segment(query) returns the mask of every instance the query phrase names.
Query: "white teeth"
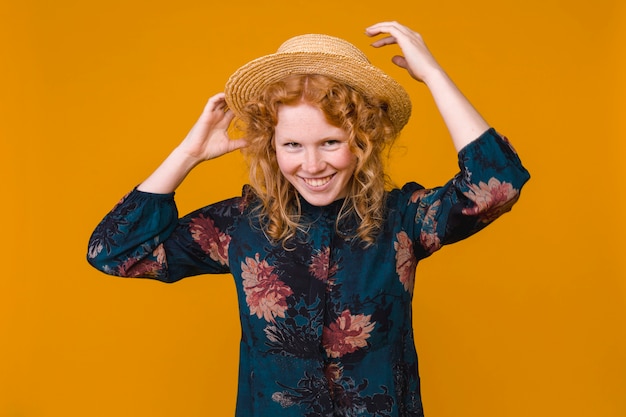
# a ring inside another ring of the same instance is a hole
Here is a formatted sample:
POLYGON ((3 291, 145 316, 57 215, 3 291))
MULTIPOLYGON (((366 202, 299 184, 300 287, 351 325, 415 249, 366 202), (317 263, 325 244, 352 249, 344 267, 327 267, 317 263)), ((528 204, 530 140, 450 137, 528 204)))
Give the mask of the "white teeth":
POLYGON ((326 184, 331 180, 332 176, 327 176, 329 177, 321 178, 303 178, 304 181, 309 185, 314 187, 318 187, 322 186, 326 184))

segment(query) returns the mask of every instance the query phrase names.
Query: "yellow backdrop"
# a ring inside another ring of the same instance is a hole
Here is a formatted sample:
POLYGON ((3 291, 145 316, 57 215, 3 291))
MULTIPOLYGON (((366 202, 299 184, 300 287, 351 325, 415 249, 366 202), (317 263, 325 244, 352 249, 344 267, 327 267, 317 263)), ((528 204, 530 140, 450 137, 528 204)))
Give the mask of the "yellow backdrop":
MULTIPOLYGON (((274 51, 285 38, 305 32, 322 32, 345 37, 367 51, 372 60, 407 85, 415 104, 414 116, 393 155, 392 174, 397 183, 415 179, 431 187, 455 173, 455 154, 426 89, 389 63, 390 51, 369 50, 363 28, 380 20, 396 19, 421 32, 440 61, 489 121, 512 140, 533 176, 514 211, 474 238, 446 249, 419 266, 414 313, 427 417, 626 416, 626 391, 625 178, 626 10, 621 1, 545 0, 354 1, 320 0, 241 1, 3 0, 0 6, 0 179, 2 184, 0 310, 0 417, 117 417, 230 416, 234 410, 239 331, 233 282, 230 276, 195 277, 173 285, 108 277, 90 268, 85 261, 86 243, 92 229, 119 197, 149 174, 193 124, 207 97, 221 90, 229 74, 248 60, 274 51)), ((199 167, 177 193, 182 213, 238 193, 247 176, 238 154, 199 167)))

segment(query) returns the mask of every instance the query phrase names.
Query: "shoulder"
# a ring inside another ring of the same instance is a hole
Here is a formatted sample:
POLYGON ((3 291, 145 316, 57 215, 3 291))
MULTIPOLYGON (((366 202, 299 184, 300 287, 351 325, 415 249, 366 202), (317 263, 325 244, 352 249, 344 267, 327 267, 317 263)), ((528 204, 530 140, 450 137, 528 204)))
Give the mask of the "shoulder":
POLYGON ((390 191, 387 196, 386 207, 390 209, 405 207, 410 204, 415 202, 420 194, 424 193, 427 190, 421 184, 414 182, 409 182, 400 188, 395 188, 390 191))
POLYGON ((251 192, 251 187, 247 186, 243 187, 241 195, 222 200, 197 209, 189 213, 181 219, 183 223, 192 223, 200 221, 205 221, 205 219, 211 219, 211 223, 221 227, 230 229, 237 224, 240 218, 249 216, 251 209, 256 205, 258 200, 253 192, 251 192))

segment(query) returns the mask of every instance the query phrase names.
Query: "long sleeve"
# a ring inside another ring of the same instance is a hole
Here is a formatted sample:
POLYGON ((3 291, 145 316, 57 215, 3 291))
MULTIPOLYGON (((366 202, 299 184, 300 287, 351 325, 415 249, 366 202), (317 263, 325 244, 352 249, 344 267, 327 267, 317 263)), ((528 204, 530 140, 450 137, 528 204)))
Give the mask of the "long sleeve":
POLYGON ((138 277, 151 278, 166 282, 174 282, 187 276, 209 273, 228 273, 228 245, 231 239, 220 227, 228 228, 234 221, 231 208, 238 206, 234 199, 203 208, 180 219, 174 200, 174 194, 154 194, 133 190, 118 203, 105 217, 95 229, 89 241, 87 259, 89 263, 97 269, 107 274, 125 277, 138 277))
POLYGON ((443 246, 463 239, 479 231, 506 212, 510 211, 519 198, 521 188, 530 178, 528 171, 523 167, 519 158, 507 139, 500 135, 493 129, 489 129, 477 139, 463 148, 458 155, 460 172, 444 186, 431 189, 426 189, 415 183, 409 183, 403 187, 399 201, 404 207, 404 228, 409 235, 396 238, 400 240, 410 238, 418 259, 428 256, 443 246))

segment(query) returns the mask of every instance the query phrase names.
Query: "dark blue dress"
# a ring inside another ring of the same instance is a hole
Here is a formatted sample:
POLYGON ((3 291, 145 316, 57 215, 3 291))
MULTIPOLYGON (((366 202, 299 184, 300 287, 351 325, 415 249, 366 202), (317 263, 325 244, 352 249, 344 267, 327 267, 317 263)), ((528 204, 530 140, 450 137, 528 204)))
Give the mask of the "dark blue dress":
POLYGON ((236 282, 242 331, 237 416, 423 416, 417 358, 414 345, 411 302, 417 263, 444 245, 460 240, 482 229, 501 214, 511 209, 529 175, 508 142, 491 129, 459 153, 460 172, 442 188, 426 189, 412 182, 388 193, 386 201, 386 221, 374 244, 368 247, 346 236, 357 226, 354 218, 336 222, 341 200, 323 208, 303 203, 302 214, 304 229, 285 248, 268 240, 252 211, 256 202, 244 188, 243 196, 210 205, 179 219, 172 194, 163 195, 132 191, 102 221, 95 230, 89 243, 88 260, 95 267, 108 274, 131 277, 146 277, 168 282, 199 274, 232 274, 236 282))

